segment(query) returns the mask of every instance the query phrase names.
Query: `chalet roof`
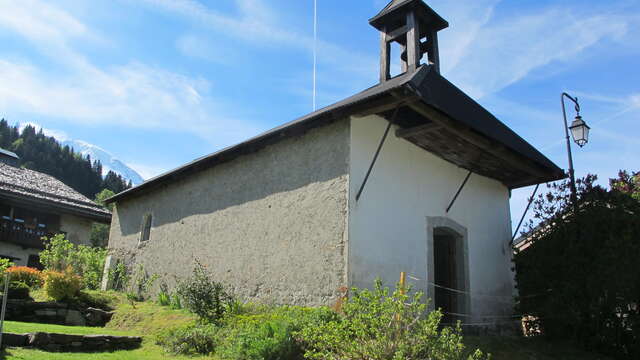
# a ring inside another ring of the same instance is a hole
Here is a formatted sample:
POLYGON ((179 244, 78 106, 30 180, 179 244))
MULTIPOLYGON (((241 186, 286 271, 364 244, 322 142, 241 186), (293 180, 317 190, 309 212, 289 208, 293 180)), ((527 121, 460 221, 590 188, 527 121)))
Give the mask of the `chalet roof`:
POLYGON ((407 9, 413 7, 421 18, 430 20, 429 21, 428 27, 437 31, 447 28, 450 24, 438 14, 434 10, 421 0, 393 0, 382 10, 375 16, 369 20, 370 24, 380 30, 386 25, 392 23, 391 19, 403 12, 403 9, 407 9))
POLYGON ((396 106, 402 106, 402 121, 397 121, 400 131, 426 128, 414 133, 414 137, 402 134, 408 140, 457 165, 482 175, 498 179, 510 188, 514 188, 561 179, 565 177, 564 172, 557 166, 477 103, 435 71, 432 66, 422 65, 415 73, 405 73, 334 104, 282 125, 236 145, 221 150, 195 160, 111 197, 107 202, 115 202, 153 189, 157 187, 246 154, 251 153, 285 138, 299 135, 310 129, 330 123, 351 115, 379 114, 387 119, 396 106), (434 133, 425 131, 436 119, 445 131, 434 133), (421 142, 426 133, 434 141, 421 142))
POLYGON ((19 159, 18 155, 10 151, 0 148, 0 155, 4 155, 15 159, 19 159))
POLYGON ((0 163, 0 198, 33 205, 42 208, 50 208, 64 213, 68 213, 105 223, 110 221, 111 213, 55 178, 49 175, 32 170, 16 167, 0 163))

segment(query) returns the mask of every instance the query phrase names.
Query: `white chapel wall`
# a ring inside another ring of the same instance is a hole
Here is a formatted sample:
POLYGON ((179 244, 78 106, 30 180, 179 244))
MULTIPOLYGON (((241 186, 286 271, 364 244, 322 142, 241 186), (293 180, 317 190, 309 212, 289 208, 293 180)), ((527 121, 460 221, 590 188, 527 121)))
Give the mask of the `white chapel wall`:
POLYGON ((433 257, 428 241, 428 220, 447 218, 467 230, 468 236, 468 252, 469 290, 473 293, 499 295, 505 298, 472 297, 468 311, 479 319, 484 315, 512 312, 513 275, 510 250, 507 245, 510 235, 509 190, 499 182, 476 174, 472 175, 449 214, 444 211, 468 172, 396 136, 393 129, 389 134, 360 200, 356 202, 355 197, 388 122, 376 115, 363 118, 352 118, 350 158, 349 277, 351 285, 370 287, 376 277, 380 277, 389 286, 395 285, 402 270, 421 281, 408 279, 415 288, 425 291, 432 296, 432 289, 426 283, 432 276, 428 270, 433 257))

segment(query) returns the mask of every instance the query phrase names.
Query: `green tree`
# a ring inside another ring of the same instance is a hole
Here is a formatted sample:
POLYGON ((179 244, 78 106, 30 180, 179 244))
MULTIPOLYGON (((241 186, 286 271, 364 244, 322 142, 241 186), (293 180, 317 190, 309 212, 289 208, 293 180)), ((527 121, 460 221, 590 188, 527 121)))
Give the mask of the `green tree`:
POLYGON ((637 262, 640 257, 640 202, 637 198, 637 180, 621 171, 619 178, 612 181, 612 188, 608 189, 595 185, 595 175, 578 180, 578 207, 571 206, 568 182, 551 185, 549 193, 540 195, 535 203, 535 216, 542 222, 527 235, 531 245, 515 255, 516 275, 519 293, 518 313, 534 316, 527 324, 528 328, 540 330, 546 337, 579 341, 588 349, 607 353, 621 359, 640 359, 640 267, 637 262))
MULTIPOLYGON (((90 238, 91 244, 95 247, 106 247, 108 243, 110 227, 109 224, 93 223, 90 238)), ((99 205, 109 209, 111 212, 113 209, 113 204, 106 204, 105 200, 115 195, 115 193, 109 189, 104 189, 96 195, 94 201, 99 205)))
POLYGON ((46 136, 42 130, 37 131, 33 126, 27 126, 20 132, 17 126, 11 126, 3 118, 0 122, 0 147, 14 152, 20 157, 19 166, 51 175, 82 194, 90 198, 95 194, 106 188, 118 193, 132 186, 119 175, 111 172, 103 179, 102 174, 102 166, 99 161, 93 161, 89 156, 84 157, 67 146, 62 146, 55 138, 46 136))

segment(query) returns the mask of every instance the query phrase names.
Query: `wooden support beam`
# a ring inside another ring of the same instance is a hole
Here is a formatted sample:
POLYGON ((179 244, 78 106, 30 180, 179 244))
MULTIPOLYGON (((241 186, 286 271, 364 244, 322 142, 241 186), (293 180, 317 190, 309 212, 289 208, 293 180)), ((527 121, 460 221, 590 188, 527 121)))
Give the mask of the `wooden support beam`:
POLYGON ((409 128, 402 128, 396 130, 396 136, 400 138, 406 138, 414 136, 428 133, 442 128, 443 125, 433 122, 426 124, 417 126, 409 128))
POLYGON ((386 27, 381 33, 381 37, 380 41, 381 45, 380 64, 380 82, 385 82, 390 79, 390 68, 391 58, 390 60, 391 47, 390 43, 386 39, 387 36, 386 31, 386 27))
POLYGON ((396 108, 398 104, 407 103, 406 99, 399 97, 397 98, 385 98, 374 103, 368 105, 360 111, 354 112, 352 116, 359 118, 365 117, 371 115, 379 114, 396 108))
POLYGON ((427 50, 429 63, 433 65, 437 73, 440 73, 440 65, 439 52, 438 37, 437 32, 432 30, 429 35, 427 42, 427 50))
POLYGON ((407 55, 408 71, 412 72, 416 71, 420 61, 419 52, 420 41, 419 40, 419 24, 416 22, 415 13, 412 11, 407 14, 406 25, 408 29, 407 34, 407 55))
POLYGON ((401 45, 403 44, 400 45, 401 49, 401 54, 403 54, 404 55, 404 59, 401 55, 401 71, 402 73, 406 73, 408 70, 408 65, 406 57, 406 49, 407 49, 406 45, 401 45))
POLYGON ((390 42, 394 41, 402 36, 408 32, 408 27, 405 25, 387 34, 386 35, 386 42, 390 42))
POLYGON ((513 154, 513 152, 502 145, 492 141, 460 124, 456 123, 445 115, 421 102, 414 102, 409 104, 411 108, 428 119, 454 132, 464 140, 480 148, 490 154, 502 160, 510 166, 526 173, 541 177, 548 177, 547 173, 537 166, 523 157, 513 154))

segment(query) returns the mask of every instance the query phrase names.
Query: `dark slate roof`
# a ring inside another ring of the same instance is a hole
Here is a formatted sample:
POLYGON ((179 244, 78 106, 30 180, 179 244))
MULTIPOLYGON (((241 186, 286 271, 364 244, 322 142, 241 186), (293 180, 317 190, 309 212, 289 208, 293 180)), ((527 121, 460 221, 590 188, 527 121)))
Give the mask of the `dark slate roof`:
POLYGON ((421 0, 393 0, 379 13, 368 21, 370 24, 380 30, 389 21, 385 20, 390 17, 395 17, 396 13, 401 12, 403 8, 413 7, 417 10, 418 16, 420 16, 424 19, 429 21, 429 28, 438 31, 448 27, 449 23, 438 14, 430 7, 421 0))
POLYGON ((408 97, 418 97, 426 104, 449 116, 454 120, 503 145, 523 159, 534 163, 541 168, 546 175, 535 181, 540 183, 559 179, 565 176, 562 170, 472 99, 437 73, 432 66, 423 65, 415 73, 406 73, 370 88, 339 102, 287 123, 233 146, 229 147, 192 161, 182 166, 153 178, 137 186, 124 191, 107 200, 107 202, 113 202, 154 189, 158 186, 180 179, 190 174, 236 158, 242 155, 257 151, 268 145, 279 141, 287 137, 296 136, 312 128, 317 127, 359 112, 365 111, 377 105, 384 99, 397 98, 400 92, 408 97))
POLYGON ((17 159, 19 159, 18 155, 10 151, 0 148, 0 155, 3 155, 11 157, 17 159))
POLYGON ((111 218, 111 213, 55 178, 49 175, 32 170, 16 167, 0 163, 0 198, 10 199, 15 201, 44 206, 63 212, 89 218, 96 221, 105 222, 109 222, 111 218))

